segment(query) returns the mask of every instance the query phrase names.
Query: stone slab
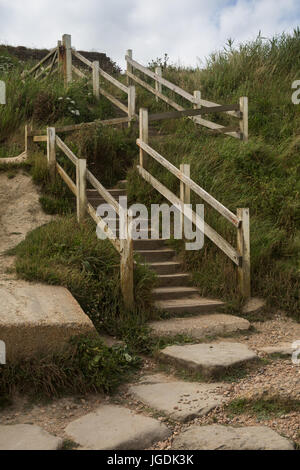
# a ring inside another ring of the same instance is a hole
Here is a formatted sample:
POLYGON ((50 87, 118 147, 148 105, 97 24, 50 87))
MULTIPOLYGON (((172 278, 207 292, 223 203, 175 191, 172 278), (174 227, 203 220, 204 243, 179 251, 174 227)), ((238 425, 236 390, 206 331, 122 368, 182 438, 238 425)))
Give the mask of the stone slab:
POLYGON ((16 425, 0 425, 0 450, 56 450, 61 448, 63 442, 62 439, 56 437, 50 434, 38 426, 34 425, 18 424, 16 425))
POLYGON ((153 322, 149 325, 152 329, 152 334, 155 336, 165 336, 186 335, 196 339, 202 339, 204 338, 247 330, 250 328, 250 324, 248 320, 236 316, 221 314, 209 314, 207 315, 202 315, 184 318, 174 318, 167 320, 153 322))
POLYGON ((258 356, 245 345, 240 343, 221 342, 219 343, 207 343, 179 346, 175 345, 167 347, 160 352, 160 358, 165 362, 172 362, 178 365, 185 367, 191 370, 199 372, 209 376, 215 375, 229 368, 235 367, 252 360, 256 359, 258 356))
POLYGON ((151 380, 148 376, 147 381, 149 383, 134 385, 129 388, 129 392, 137 399, 150 407, 158 410, 172 419, 183 422, 196 418, 198 416, 203 416, 216 407, 226 402, 222 392, 227 387, 222 384, 203 384, 172 380, 168 382, 164 380, 155 384, 155 377, 151 380))
POLYGON ((104 405, 95 411, 80 418, 70 423, 64 431, 76 442, 86 449, 97 450, 140 450, 151 446, 154 442, 166 439, 171 435, 171 431, 162 423, 152 418, 138 414, 124 407, 112 405, 104 405))
POLYGON ((263 426, 241 427, 232 427, 219 425, 215 424, 216 425, 198 426, 196 425, 189 428, 174 439, 172 447, 173 450, 263 450, 293 450, 294 446, 292 442, 281 436, 270 428, 263 426))
POLYGON ((62 287, 28 283, 23 281, 0 282, 1 315, 0 320, 0 339, 6 343, 6 359, 10 361, 28 358, 40 354, 56 353, 63 349, 71 336, 97 334, 91 321, 68 290, 62 287))
POLYGON ((291 343, 280 343, 276 345, 272 346, 262 347, 264 348, 259 348, 258 351, 262 352, 269 355, 275 354, 279 354, 285 356, 292 356, 292 355, 295 350, 296 349, 292 347, 293 342, 289 342, 291 343))
POLYGON ((242 312, 244 315, 258 313, 266 306, 266 302, 264 299, 258 298, 253 297, 253 298, 248 299, 243 307, 242 312))

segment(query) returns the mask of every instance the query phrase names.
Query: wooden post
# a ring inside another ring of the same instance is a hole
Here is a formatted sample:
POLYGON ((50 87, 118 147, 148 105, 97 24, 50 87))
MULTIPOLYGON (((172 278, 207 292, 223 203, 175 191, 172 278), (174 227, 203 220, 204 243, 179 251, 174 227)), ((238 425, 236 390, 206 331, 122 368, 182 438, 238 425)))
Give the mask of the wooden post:
MULTIPOLYGON (((136 95, 136 91, 135 86, 132 85, 128 87, 128 116, 131 120, 132 119, 135 117, 135 107, 136 95)), ((129 121, 128 126, 129 127, 130 127, 131 123, 129 121)))
MULTIPOLYGON (((190 188, 186 184, 181 181, 180 182, 180 197, 181 201, 185 204, 190 204, 191 200, 191 192, 190 188)), ((186 176, 190 178, 190 164, 180 164, 180 171, 186 176)), ((185 215, 181 214, 181 219, 182 233, 184 236, 184 216, 185 215)))
POLYGON ((100 93, 99 89, 100 85, 99 78, 99 61, 93 61, 92 66, 92 71, 93 89, 93 94, 96 99, 99 99, 100 93))
POLYGON ((63 74, 64 55, 64 50, 62 46, 62 41, 59 40, 57 45, 58 59, 58 69, 60 74, 63 74))
POLYGON ((52 182, 55 178, 56 166, 56 135, 55 128, 51 127, 47 127, 47 155, 48 167, 50 175, 52 182))
POLYGON ((194 92, 194 97, 196 101, 196 103, 194 103, 193 108, 196 109, 200 109, 201 107, 200 100, 201 102, 201 91, 197 90, 195 91, 194 92))
MULTIPOLYGON (((160 82, 156 81, 155 82, 155 88, 158 92, 162 93, 162 84, 160 82)), ((156 66, 158 67, 155 67, 155 73, 161 77, 162 77, 162 68, 160 66, 156 66)), ((156 102, 160 101, 159 100, 159 99, 156 95, 156 102)))
MULTIPOLYGON (((133 73, 133 68, 126 60, 127 66, 127 71, 131 73, 133 73)), ((132 79, 127 76, 127 85, 128 87, 132 85, 133 85, 133 83, 132 79)), ((130 57, 132 60, 133 55, 133 51, 130 49, 128 50, 126 55, 130 57)))
POLYGON ((238 267, 238 280, 239 288, 241 295, 245 298, 251 297, 251 288, 250 265, 250 217, 248 208, 238 208, 237 211, 237 217, 241 220, 241 224, 238 229, 237 240, 237 248, 239 253, 242 257, 242 263, 240 267, 238 267))
MULTIPOLYGON (((139 115, 139 137, 144 143, 148 144, 148 138, 149 134, 148 125, 148 109, 144 108, 140 108, 139 115)), ((142 168, 146 168, 146 152, 144 151, 140 148, 140 165, 142 168)))
POLYGON ((121 246, 120 276, 121 284, 121 289, 124 302, 126 308, 130 309, 134 306, 133 277, 133 252, 132 227, 132 218, 128 211, 126 211, 126 217, 125 215, 126 225, 126 239, 120 240, 121 246))
POLYGON ((86 215, 87 206, 86 185, 86 159, 78 159, 76 169, 76 177, 77 199, 77 217, 78 223, 82 223, 86 215))
POLYGON ((28 135, 31 130, 32 130, 32 126, 26 125, 25 126, 25 149, 27 159, 29 156, 30 150, 32 150, 33 146, 33 137, 28 135))
POLYGON ((242 140, 247 143, 248 139, 248 97, 240 97, 240 110, 242 114, 242 116, 240 120, 240 128, 242 136, 242 140))
POLYGON ((64 75, 65 84, 66 86, 70 83, 72 82, 72 60, 71 39, 71 35, 65 34, 63 36, 64 55, 63 59, 64 59, 63 65, 64 75))

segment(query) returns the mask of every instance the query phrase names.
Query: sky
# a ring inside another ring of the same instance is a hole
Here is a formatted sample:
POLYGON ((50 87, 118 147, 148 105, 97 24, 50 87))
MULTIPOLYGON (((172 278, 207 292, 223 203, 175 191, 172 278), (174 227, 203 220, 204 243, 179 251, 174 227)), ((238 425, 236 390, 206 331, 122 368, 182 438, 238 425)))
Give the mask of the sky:
POLYGON ((127 49, 133 49, 133 58, 146 66, 151 60, 169 54, 170 63, 192 66, 204 64, 209 54, 222 48, 230 37, 235 44, 256 38, 260 30, 263 37, 269 38, 284 31, 288 32, 300 24, 300 0, 80 0, 16 0, 0 0, 0 43, 41 48, 53 48, 64 33, 72 35, 72 45, 78 50, 90 50, 104 52, 123 68, 125 63, 124 58, 127 49))

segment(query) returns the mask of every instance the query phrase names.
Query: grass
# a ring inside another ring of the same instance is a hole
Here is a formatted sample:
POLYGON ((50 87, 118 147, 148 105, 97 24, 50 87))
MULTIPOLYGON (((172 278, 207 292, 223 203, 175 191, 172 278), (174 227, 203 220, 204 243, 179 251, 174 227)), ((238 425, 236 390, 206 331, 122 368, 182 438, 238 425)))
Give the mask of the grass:
POLYGON ((126 346, 116 346, 109 348, 99 338, 85 337, 77 337, 72 339, 63 352, 49 356, 40 356, 8 364, 0 369, 0 392, 2 405, 10 405, 10 397, 16 393, 27 394, 34 399, 58 397, 67 394, 84 394, 90 392, 112 393, 123 382, 140 366, 140 359, 131 353, 126 346))
POLYGON ((300 411, 300 401, 294 400, 284 399, 280 397, 272 397, 274 398, 262 399, 253 399, 239 398, 234 400, 227 405, 226 408, 227 413, 231 416, 245 414, 255 417, 261 420, 271 419, 273 417, 280 417, 283 415, 288 414, 292 412, 296 412, 300 411))

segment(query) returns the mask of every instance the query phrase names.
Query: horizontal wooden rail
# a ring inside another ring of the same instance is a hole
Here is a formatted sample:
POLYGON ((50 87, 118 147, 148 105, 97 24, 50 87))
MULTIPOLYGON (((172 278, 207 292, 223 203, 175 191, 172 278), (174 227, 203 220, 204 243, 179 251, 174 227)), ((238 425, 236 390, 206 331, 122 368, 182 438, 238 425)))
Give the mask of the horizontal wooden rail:
POLYGON ((75 155, 63 141, 57 136, 56 137, 56 143, 57 145, 70 160, 76 165, 77 165, 78 158, 75 155))
POLYGON ((175 92, 187 100, 194 104, 197 104, 197 102, 194 97, 194 96, 190 94, 176 85, 170 82, 159 75, 153 72, 147 68, 139 64, 139 63, 132 59, 127 55, 126 57, 126 61, 136 69, 140 70, 142 72, 147 75, 151 78, 160 83, 171 90, 175 92))
POLYGON ((212 207, 216 210, 236 227, 239 227, 240 221, 237 216, 224 206, 212 196, 208 193, 191 179, 180 171, 180 170, 167 160, 161 155, 140 139, 137 139, 137 145, 149 155, 152 157, 184 183, 212 207))
POLYGON ((89 170, 87 170, 86 175, 87 179, 91 184, 98 192, 104 199, 106 202, 112 206, 118 215, 120 214, 121 208, 118 202, 104 187, 95 177, 89 170))
POLYGON ((90 61, 74 49, 72 49, 72 52, 75 57, 79 60, 84 63, 91 68, 92 68, 92 62, 90 61))
POLYGON ((77 195, 77 190, 76 185, 69 176, 60 165, 56 162, 56 167, 57 171, 61 177, 62 178, 73 193, 76 197, 77 195))
POLYGON ((118 252, 121 253, 121 247, 120 240, 116 238, 111 230, 107 224, 97 213, 93 207, 90 203, 87 203, 87 210, 89 214, 104 233, 106 233, 110 241, 118 252))
POLYGON ((117 87, 125 93, 128 94, 128 87, 116 79, 100 68, 99 67, 99 71, 100 75, 108 81, 112 83, 113 85, 117 87))
POLYGON ((175 111, 160 113, 153 114, 149 115, 149 121, 154 121, 168 119, 178 119, 184 117, 196 116, 204 114, 209 114, 219 112, 225 112, 229 110, 239 110, 239 105, 219 105, 221 106, 209 107, 202 107, 199 109, 189 109, 181 111, 175 111))
POLYGON ((43 135, 39 136, 34 136, 33 138, 33 142, 47 142, 47 135, 43 135))
MULTIPOLYGON (((200 231, 204 230, 204 234, 220 248, 237 266, 241 266, 241 258, 238 252, 222 237, 211 227, 203 220, 201 220, 202 224, 198 225, 196 213, 192 210, 192 215, 191 222, 195 224, 200 231)), ((139 173, 144 179, 170 202, 182 212, 185 216, 185 217, 189 218, 187 214, 184 214, 184 203, 167 188, 142 167, 139 164, 137 167, 139 173)))

